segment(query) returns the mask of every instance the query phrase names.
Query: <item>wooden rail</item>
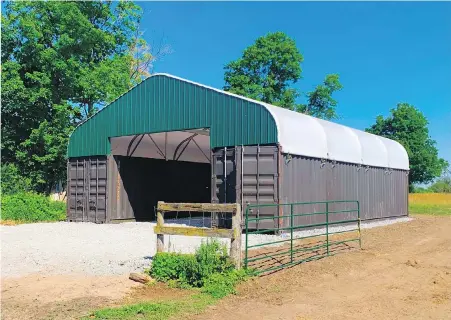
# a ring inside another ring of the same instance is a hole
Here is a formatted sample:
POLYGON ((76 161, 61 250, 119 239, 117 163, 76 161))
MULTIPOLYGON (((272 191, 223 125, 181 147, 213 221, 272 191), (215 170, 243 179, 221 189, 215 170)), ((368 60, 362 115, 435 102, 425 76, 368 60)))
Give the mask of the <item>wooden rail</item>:
POLYGON ((242 229, 241 222, 241 208, 239 204, 222 204, 200 203, 166 203, 159 200, 157 207, 157 225, 154 227, 154 231, 157 235, 157 252, 164 252, 164 235, 174 235, 193 236, 210 237, 231 238, 230 256, 235 265, 236 269, 241 267, 241 233, 242 229), (170 226, 164 224, 164 212, 173 212, 174 211, 205 212, 228 212, 232 213, 232 229, 209 228, 170 226))

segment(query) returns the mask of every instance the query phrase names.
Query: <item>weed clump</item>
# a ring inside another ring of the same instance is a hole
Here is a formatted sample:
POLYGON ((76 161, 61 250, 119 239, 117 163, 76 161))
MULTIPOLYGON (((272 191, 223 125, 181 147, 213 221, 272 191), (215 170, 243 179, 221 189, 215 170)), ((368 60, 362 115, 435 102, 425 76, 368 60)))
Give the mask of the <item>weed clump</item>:
POLYGON ((164 253, 157 253, 154 258, 149 274, 158 281, 167 282, 170 286, 184 288, 201 288, 202 292, 207 293, 216 298, 221 298, 229 294, 235 293, 235 285, 245 279, 247 275, 246 270, 236 270, 228 255, 226 246, 215 240, 203 242, 194 254, 164 253))

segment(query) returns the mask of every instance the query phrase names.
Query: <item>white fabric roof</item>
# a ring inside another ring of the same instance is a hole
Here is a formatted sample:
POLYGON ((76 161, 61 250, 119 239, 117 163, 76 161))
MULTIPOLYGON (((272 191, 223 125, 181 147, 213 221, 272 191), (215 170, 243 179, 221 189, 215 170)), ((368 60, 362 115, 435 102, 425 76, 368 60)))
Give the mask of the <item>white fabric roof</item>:
POLYGON ((407 153, 403 146, 396 141, 385 138, 331 122, 315 118, 310 116, 267 104, 264 105, 274 117, 278 129, 279 141, 283 152, 292 154, 372 166, 398 169, 409 170, 409 162, 407 153))
POLYGON ((217 89, 171 75, 159 73, 151 76, 161 75, 173 78, 228 95, 259 104, 267 109, 272 115, 276 123, 278 132, 278 141, 284 153, 359 164, 387 168, 409 170, 409 161, 407 153, 403 146, 395 141, 341 125, 264 103, 217 89))

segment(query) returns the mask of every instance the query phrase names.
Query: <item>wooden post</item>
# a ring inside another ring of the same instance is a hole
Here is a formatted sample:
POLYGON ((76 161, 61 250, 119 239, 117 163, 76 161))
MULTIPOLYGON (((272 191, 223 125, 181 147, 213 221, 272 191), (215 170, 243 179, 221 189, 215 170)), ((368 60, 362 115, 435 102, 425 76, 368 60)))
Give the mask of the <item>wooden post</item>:
MULTIPOLYGON (((164 234, 157 234, 157 253, 160 252, 164 252, 164 234)), ((164 224, 164 216, 162 211, 158 210, 157 213, 157 227, 161 228, 164 224)))
POLYGON ((231 240, 230 256, 234 264, 237 269, 241 268, 241 244, 242 222, 241 207, 239 203, 233 204, 189 203, 165 203, 159 200, 157 210, 157 225, 154 227, 154 231, 157 236, 157 252, 164 252, 164 234, 173 235, 195 236, 208 237, 213 237, 230 238, 231 240), (172 226, 164 226, 164 211, 181 211, 204 212, 232 212, 232 229, 212 228, 203 228, 172 226))
POLYGON ((236 204, 236 208, 232 215, 232 225, 233 235, 231 239, 230 257, 234 263, 236 268, 239 269, 241 268, 241 235, 242 231, 241 224, 241 209, 239 204, 236 204))

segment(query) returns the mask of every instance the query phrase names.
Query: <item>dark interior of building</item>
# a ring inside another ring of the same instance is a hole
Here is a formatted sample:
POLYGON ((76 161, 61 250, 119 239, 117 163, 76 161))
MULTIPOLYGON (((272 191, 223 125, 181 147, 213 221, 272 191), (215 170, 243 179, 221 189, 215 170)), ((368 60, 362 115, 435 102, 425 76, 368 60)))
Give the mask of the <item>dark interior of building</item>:
POLYGON ((211 166, 207 163, 201 163, 158 159, 122 156, 115 156, 116 161, 120 163, 120 173, 124 188, 133 211, 136 221, 144 221, 155 220, 157 201, 174 202, 209 203, 211 200, 211 166))

